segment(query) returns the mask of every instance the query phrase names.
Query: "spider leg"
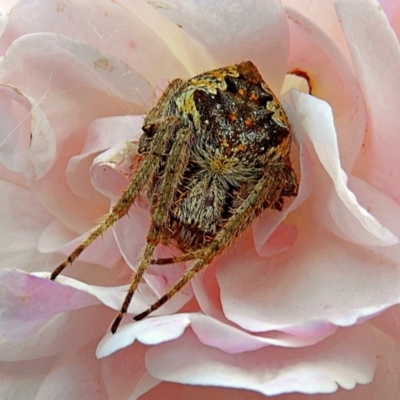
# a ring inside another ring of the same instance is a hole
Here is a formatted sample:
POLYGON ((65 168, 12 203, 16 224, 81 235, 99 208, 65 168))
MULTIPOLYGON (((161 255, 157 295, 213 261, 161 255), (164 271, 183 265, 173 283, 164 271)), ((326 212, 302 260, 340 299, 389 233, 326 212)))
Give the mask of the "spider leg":
POLYGON ((134 317, 135 322, 141 320, 159 308, 181 290, 196 274, 202 270, 219 254, 232 243, 260 212, 262 206, 266 204, 269 208, 278 200, 285 183, 285 177, 279 165, 278 168, 268 170, 255 186, 253 190, 238 208, 225 225, 219 232, 211 243, 206 246, 198 255, 199 260, 194 263, 193 265, 169 291, 146 310, 134 317))
POLYGON ((122 319, 127 312, 129 305, 141 279, 150 262, 156 246, 158 245, 163 234, 173 199, 174 191, 181 178, 181 174, 185 169, 189 159, 189 150, 191 143, 192 132, 187 129, 180 129, 177 133, 168 158, 159 192, 160 194, 157 200, 156 206, 152 215, 152 221, 150 229, 146 239, 146 243, 144 251, 137 269, 131 280, 129 289, 119 313, 113 323, 110 332, 115 333, 122 319))
POLYGON ((178 256, 173 257, 156 259, 153 259, 149 262, 153 265, 165 265, 174 264, 195 259, 198 259, 201 254, 201 250, 197 250, 182 254, 178 256))
POLYGON ((169 137, 169 132, 172 126, 177 125, 178 121, 176 117, 167 117, 160 122, 160 126, 154 138, 153 145, 151 150, 144 160, 142 165, 137 174, 112 209, 94 229, 89 234, 52 273, 50 279, 55 280, 58 275, 69 265, 73 263, 76 259, 95 239, 101 235, 116 222, 125 215, 126 215, 142 187, 147 183, 149 179, 154 173, 160 162, 161 157, 167 144, 169 137))

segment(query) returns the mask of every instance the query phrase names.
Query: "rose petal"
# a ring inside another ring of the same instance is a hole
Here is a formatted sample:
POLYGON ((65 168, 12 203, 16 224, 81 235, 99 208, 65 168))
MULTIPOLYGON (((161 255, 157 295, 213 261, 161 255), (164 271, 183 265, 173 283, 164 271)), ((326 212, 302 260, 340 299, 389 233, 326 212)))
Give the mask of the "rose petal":
MULTIPOLYGON (((116 244, 114 235, 111 229, 105 232, 102 236, 87 248, 79 258, 79 262, 92 263, 97 264, 110 269, 114 268, 121 259, 121 255, 116 244)), ((53 250, 58 253, 62 254, 66 257, 81 244, 88 234, 84 234, 53 250)), ((48 246, 46 249, 46 241, 42 236, 41 249, 51 250, 48 246)))
POLYGON ((93 188, 107 197, 113 197, 120 195, 121 191, 127 184, 126 179, 134 173, 133 167, 137 150, 136 146, 130 142, 137 140, 142 132, 141 127, 143 123, 143 116, 126 116, 103 118, 97 119, 90 124, 81 154, 71 158, 68 164, 67 171, 67 178, 70 186, 76 194, 84 197, 89 200, 93 199, 93 188), (110 194, 110 190, 103 185, 109 185, 113 186, 115 180, 118 180, 117 189, 110 194), (90 169, 90 181, 84 178, 89 167, 90 169), (112 173, 111 168, 119 173, 108 176, 112 173), (104 153, 98 155, 99 151, 104 153), (125 175, 125 180, 121 175, 125 175), (86 196, 84 192, 89 192, 86 196), (97 158, 93 159, 97 154, 97 158))
POLYGON ((93 348, 95 341, 74 352, 66 352, 56 361, 44 380, 36 397, 38 399, 88 399, 105 400, 109 399, 105 386, 103 382, 101 363, 98 362, 93 353, 93 348))
POLYGON ((114 334, 109 333, 102 339, 97 348, 96 355, 99 358, 107 357, 111 354, 132 344, 137 340, 144 344, 157 344, 172 340, 181 336, 190 323, 189 314, 178 314, 167 316, 150 318, 123 326, 114 334))
POLYGON ((4 0, 0 5, 0 12, 3 14, 5 14, 11 11, 11 10, 15 5, 18 1, 19 0, 4 0))
POLYGON ((318 342, 335 332, 335 328, 307 337, 297 337, 289 335, 272 335, 268 337, 258 336, 247 333, 242 330, 199 313, 180 313, 180 314, 156 317, 152 317, 145 320, 124 325, 114 334, 108 333, 99 344, 96 353, 97 357, 102 358, 131 345, 137 340, 146 345, 154 345, 177 339, 182 336, 189 325, 200 341, 208 346, 217 348, 225 352, 234 354, 257 350, 267 346, 298 347, 308 346, 318 342))
POLYGON ((361 85, 364 98, 369 114, 369 122, 363 147, 356 170, 358 175, 375 186, 399 201, 400 197, 400 186, 393 183, 393 177, 397 176, 400 165, 398 154, 398 135, 399 119, 397 111, 399 107, 400 75, 400 52, 399 43, 382 10, 375 1, 356 0, 351 2, 339 0, 336 4, 336 8, 347 42, 352 57, 355 73, 361 85), (372 29, 374 34, 370 35, 372 29))
MULTIPOLYGON (((49 273, 37 273, 33 275, 29 275, 21 271, 6 269, 0 272, 2 277, 1 284, 1 330, 3 335, 16 338, 29 336, 46 323, 47 319, 62 312, 78 309, 102 303, 115 310, 119 311, 126 295, 126 287, 102 287, 91 285, 87 285, 79 281, 60 275, 55 282, 48 280, 49 273)), ((137 314, 145 309, 157 299, 147 285, 140 284, 137 293, 132 300, 128 312, 137 314)), ((172 313, 181 307, 180 301, 174 298, 153 315, 164 313, 172 313)))
MULTIPOLYGON (((125 156, 126 160, 120 157, 110 160, 108 152, 113 151, 109 148, 116 147, 128 146, 132 141, 137 140, 141 133, 141 127, 143 123, 143 116, 119 116, 117 117, 101 118, 94 121, 90 124, 82 150, 81 154, 71 157, 67 167, 66 174, 69 185, 74 192, 79 196, 91 201, 95 197, 94 188, 99 192, 99 187, 96 183, 93 169, 99 167, 104 170, 106 158, 108 163, 113 162, 117 169, 122 169, 125 163, 128 169, 133 163, 132 158, 125 156), (99 166, 99 159, 92 160, 94 156, 101 157, 102 161, 99 166), (90 181, 88 180, 87 172, 90 168, 90 181), (106 152, 102 155, 97 155, 101 152, 106 152)), ((118 194, 122 193, 120 188, 118 194)), ((111 182, 114 180, 109 178, 111 182)), ((132 170, 129 174, 132 175, 132 170)), ((104 194, 101 190, 100 193, 104 194)))
MULTIPOLYGON (((326 36, 318 25, 318 21, 324 25, 330 24, 324 18, 317 20, 311 14, 309 19, 303 14, 289 8, 287 12, 289 21, 291 43, 290 44, 289 71, 295 74, 302 73, 306 74, 309 80, 310 90, 312 95, 329 103, 333 111, 338 142, 343 166, 346 170, 352 168, 360 151, 366 127, 366 110, 359 85, 346 58, 338 49, 330 36, 326 36)), ((313 6, 325 17, 324 8, 329 6, 330 1, 324 1, 322 6, 307 5, 306 16, 313 6)), ((298 4, 297 8, 305 9, 298 4)))
POLYGON ((279 1, 270 1, 266 2, 261 0, 253 1, 250 7, 248 3, 244 3, 239 0, 231 0, 228 7, 223 7, 223 14, 216 12, 215 2, 211 0, 192 1, 189 3, 184 0, 163 0, 163 7, 156 8, 173 21, 191 36, 206 46, 221 66, 229 65, 247 60, 253 61, 257 66, 265 80, 275 92, 279 92, 285 75, 288 52, 288 30, 285 13, 279 1), (225 27, 221 30, 221 22, 225 27))
MULTIPOLYGON (((300 2, 296 0, 281 0, 290 15, 294 9, 302 19, 307 20, 307 24, 311 23, 312 25, 317 26, 319 30, 323 31, 325 37, 329 38, 339 48, 341 55, 345 57, 349 63, 351 59, 344 34, 335 11, 335 0, 326 0, 322 2, 315 2, 312 0, 304 0, 300 2)), ((306 50, 311 50, 313 58, 321 56, 318 54, 314 53, 308 45, 306 50)), ((295 28, 295 27, 289 21, 290 29, 295 28)), ((291 39, 296 42, 297 38, 291 35, 291 39)), ((315 41, 313 35, 310 36, 311 41, 315 41)), ((294 52, 298 52, 296 48, 293 48, 294 52)), ((317 40, 322 39, 319 36, 317 40)), ((305 26, 301 26, 300 30, 305 26)), ((311 30, 315 33, 312 27, 311 30)), ((304 61, 307 62, 306 58, 304 61)))
POLYGON ((112 199, 118 199, 121 194, 135 175, 140 165, 141 158, 138 154, 137 149, 137 144, 130 142, 124 142, 111 148, 95 158, 91 167, 91 181, 94 188, 99 192, 112 199))
POLYGON ((0 180, 0 214, 1 226, 0 237, 1 243, 0 252, 1 258, 0 265, 0 269, 9 267, 22 268, 28 271, 35 270, 43 270, 47 265, 47 256, 40 253, 37 248, 40 235, 43 230, 53 219, 40 203, 32 192, 23 186, 7 182, 0 180))
MULTIPOLYGON (((0 357, 1 361, 11 362, 25 360, 37 360, 70 351, 74 351, 94 340, 99 341, 101 337, 108 328, 110 323, 115 316, 115 311, 107 309, 102 305, 99 305, 65 312, 58 314, 44 322, 40 328, 27 337, 23 336, 12 336, 11 338, 3 336, 0 342, 0 357), (38 343, 44 343, 44 346, 38 346, 38 343)), ((21 321, 21 327, 25 322, 21 321)), ((8 335, 11 336, 12 332, 8 335)))
POLYGON ((146 358, 146 365, 150 373, 155 377, 162 380, 184 384, 218 386, 223 386, 254 390, 267 395, 273 395, 295 391, 306 393, 332 393, 340 386, 350 390, 358 383, 367 383, 372 380, 375 363, 375 357, 373 337, 368 326, 364 325, 338 331, 335 335, 311 347, 300 349, 286 349, 270 347, 254 352, 232 355, 200 344, 193 334, 187 333, 177 341, 168 342, 150 349, 146 358))
POLYGON ((22 90, 26 91, 39 101, 55 132, 57 143, 57 156, 55 164, 47 174, 45 179, 38 180, 32 175, 30 181, 42 203, 62 222, 74 232, 83 232, 88 230, 98 216, 104 214, 104 198, 96 206, 96 197, 89 202, 71 192, 65 178, 65 170, 69 158, 78 153, 83 144, 84 135, 81 134, 92 120, 100 116, 138 112, 142 114, 153 102, 153 91, 146 81, 123 63, 104 54, 86 44, 50 34, 27 35, 15 42, 8 48, 7 57, 2 58, 1 69, 1 76, 4 81, 13 82, 22 90), (96 66, 97 60, 108 60, 111 70, 96 66), (28 84, 19 77, 28 75, 36 76, 35 80, 28 84), (96 103, 86 101, 87 98, 96 98, 96 103), (137 91, 132 92, 129 87, 137 87, 137 91), (137 106, 136 101, 142 104, 137 106), (64 112, 67 107, 68 113, 64 112))
POLYGON ((334 123, 329 105, 324 102, 306 94, 292 90, 290 94, 291 103, 304 131, 309 138, 320 162, 333 183, 334 187, 330 186, 323 174, 320 174, 319 181, 315 180, 315 187, 324 188, 315 192, 319 199, 317 204, 327 204, 329 215, 319 206, 317 212, 321 217, 321 222, 330 229, 343 238, 358 244, 381 246, 390 246, 398 242, 397 237, 381 224, 358 203, 356 198, 347 186, 347 176, 341 167, 334 123))
POLYGON ((21 93, 17 88, 9 86, 1 85, 1 91, 3 95, 1 105, 2 120, 0 146, 0 155, 2 163, 12 170, 20 173, 26 169, 32 160, 34 172, 37 178, 43 177, 48 171, 53 164, 56 153, 56 143, 53 130, 45 114, 34 99, 21 93), (14 118, 9 118, 11 114, 14 118))
MULTIPOLYGON (((42 289, 40 285, 44 282, 43 287, 47 290, 47 285, 53 285, 54 287, 50 293, 54 292, 54 306, 56 311, 58 306, 66 310, 71 309, 80 308, 79 304, 73 303, 71 304, 63 298, 75 293, 76 291, 84 293, 82 296, 89 294, 111 309, 119 311, 126 296, 127 289, 127 285, 122 286, 108 287, 89 285, 77 280, 61 275, 53 282, 48 279, 51 274, 43 272, 33 273, 35 277, 40 278, 37 284, 42 289), (60 296, 57 296, 57 291, 60 291, 60 296)), ((151 289, 149 285, 140 283, 137 290, 130 304, 128 311, 129 314, 138 314, 146 309, 159 298, 151 289)), ((174 313, 182 307, 182 302, 187 301, 188 294, 183 290, 158 310, 153 313, 154 316, 174 313)), ((92 299, 93 304, 98 304, 98 301, 92 299)), ((86 306, 84 302, 82 307, 86 306)), ((78 298, 79 300, 79 293, 77 293, 78 298)), ((50 309, 50 313, 54 312, 50 309)), ((19 279, 17 275, 16 279, 19 279)))
POLYGON ((147 371, 145 367, 145 357, 148 347, 137 342, 124 351, 115 353, 108 357, 101 360, 104 383, 106 387, 109 398, 122 399, 139 399, 141 395, 157 385, 160 381, 152 377, 147 371))
MULTIPOLYGON (((292 211, 299 207, 310 194, 312 189, 313 177, 312 162, 307 147, 304 145, 300 128, 297 128, 293 130, 294 139, 299 147, 299 157, 300 171, 297 173, 299 181, 299 188, 297 196, 293 199, 286 202, 287 206, 280 212, 273 210, 265 210, 252 224, 252 228, 256 250, 261 256, 268 256, 271 252, 276 253, 281 252, 293 245, 297 235, 297 227, 290 227, 291 232, 288 236, 284 237, 282 232, 278 232, 274 233, 289 214, 292 211), (281 240, 281 245, 277 248, 277 239, 281 240), (271 237, 271 235, 275 235, 275 239, 271 237)), ((292 121, 293 129, 296 125, 296 119, 290 107, 284 103, 287 114, 292 121)))
MULTIPOLYGON (((315 335, 331 329, 332 325, 348 326, 371 317, 392 305, 400 302, 398 288, 400 280, 400 271, 395 267, 398 256, 391 259, 376 252, 376 248, 358 247, 348 242, 339 240, 325 229, 313 227, 312 230, 300 229, 300 234, 294 246, 284 254, 262 259, 247 243, 240 243, 227 254, 219 258, 216 273, 221 292, 221 303, 226 317, 245 329, 254 332, 263 332, 271 330, 278 330, 297 336, 315 335)), ((303 218, 307 221, 311 220, 311 216, 304 213, 303 218)))
POLYGON ((0 362, 0 379, 2 383, 0 386, 0 397, 4 399, 17 400, 30 400, 36 396, 41 387, 42 383, 55 361, 55 357, 51 357, 42 360, 39 364, 36 359, 32 361, 6 362, 0 362))
MULTIPOLYGON (((17 38, 29 33, 42 32, 53 32, 80 41, 84 39, 102 52, 109 53, 142 74, 155 86, 161 78, 173 79, 177 77, 189 77, 202 71, 211 69, 214 65, 208 52, 204 50, 200 42, 195 41, 187 35, 175 24, 162 16, 159 12, 141 1, 128 1, 110 2, 106 0, 99 0, 94 8, 91 3, 68 0, 64 0, 61 6, 57 0, 49 0, 42 3, 39 7, 30 0, 21 0, 8 16, 7 29, 2 38, 4 45, 8 45, 17 38), (36 15, 32 20, 31 15, 36 15), (25 23, 21 24, 22 19, 25 23)), ((133 93, 136 86, 130 85, 126 87, 133 93)))
POLYGON ((45 323, 48 318, 63 311, 86 307, 97 303, 93 298, 85 293, 72 290, 55 284, 49 280, 44 280, 27 274, 21 271, 10 269, 5 269, 0 272, 1 276, 1 331, 3 335, 9 338, 14 338, 27 337, 39 329, 39 327, 45 323))
POLYGON ((387 16, 389 21, 392 28, 396 34, 398 41, 400 41, 400 4, 391 0, 379 0, 379 3, 387 16))
MULTIPOLYGON (((141 256, 143 248, 145 244, 145 239, 150 227, 150 216, 148 210, 135 206, 130 209, 127 217, 120 219, 114 226, 114 230, 118 246, 122 255, 132 270, 136 270, 137 264, 141 256)), ((185 263, 164 266, 152 265, 148 266, 144 275, 146 282, 159 298, 163 295, 181 278, 185 270, 185 263)), ((191 299, 193 294, 190 285, 187 285, 168 302, 173 304, 173 309, 178 310, 191 299)), ((176 249, 170 247, 158 246, 153 258, 166 258, 171 257, 177 254, 176 249)))

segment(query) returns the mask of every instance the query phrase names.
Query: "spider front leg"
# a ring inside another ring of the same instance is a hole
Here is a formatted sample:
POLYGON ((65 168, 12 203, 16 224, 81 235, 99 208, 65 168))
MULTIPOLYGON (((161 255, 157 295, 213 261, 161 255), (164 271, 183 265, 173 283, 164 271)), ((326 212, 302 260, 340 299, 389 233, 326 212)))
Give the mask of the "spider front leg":
MULTIPOLYGON (((128 292, 120 311, 111 328, 111 332, 115 333, 122 319, 127 312, 129 305, 141 279, 144 273, 151 261, 155 248, 160 242, 165 230, 173 200, 174 190, 180 181, 182 172, 185 170, 189 159, 192 134, 189 129, 180 129, 176 134, 171 150, 169 154, 159 191, 157 201, 152 216, 152 220, 150 229, 146 239, 146 244, 136 272, 132 278, 128 292)), ((171 137, 173 132, 170 132, 171 137)))
POLYGON ((109 228, 113 225, 128 212, 139 192, 154 173, 159 165, 161 156, 164 152, 170 137, 169 131, 172 127, 177 125, 178 118, 170 116, 159 122, 159 128, 153 140, 153 145, 151 150, 144 160, 142 165, 134 178, 110 212, 105 216, 100 224, 96 226, 80 244, 51 274, 50 279, 55 280, 58 275, 69 265, 73 263, 78 257, 94 240, 100 236, 109 228))
POLYGON ((268 169, 249 195, 238 208, 219 232, 211 243, 199 251, 197 255, 198 260, 168 292, 146 310, 134 317, 134 320, 140 321, 163 305, 177 293, 199 272, 212 262, 212 260, 232 243, 252 221, 257 215, 260 208, 266 204, 270 207, 278 200, 285 185, 285 176, 281 168, 275 169, 268 169))

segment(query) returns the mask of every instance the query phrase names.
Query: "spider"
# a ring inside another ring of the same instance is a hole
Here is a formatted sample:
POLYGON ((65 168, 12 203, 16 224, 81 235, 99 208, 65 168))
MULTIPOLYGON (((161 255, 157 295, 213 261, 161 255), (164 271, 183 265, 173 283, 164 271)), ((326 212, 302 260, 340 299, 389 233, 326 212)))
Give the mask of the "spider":
POLYGON ((111 332, 115 333, 149 264, 171 264, 192 260, 193 264, 168 292, 143 312, 132 318, 138 322, 163 305, 232 243, 254 219, 266 208, 282 210, 285 197, 297 195, 298 183, 290 162, 290 152, 292 137, 290 126, 280 102, 265 82, 252 62, 248 61, 235 65, 206 72, 185 81, 177 78, 171 82, 157 103, 145 117, 138 151, 142 156, 140 168, 113 208, 82 242, 51 274, 52 281, 85 250, 88 246, 128 212, 140 192, 146 187, 150 207, 151 223, 143 252, 120 311, 111 327, 111 332), (172 244, 181 250, 182 254, 173 258, 153 259, 155 249, 158 244, 172 244))

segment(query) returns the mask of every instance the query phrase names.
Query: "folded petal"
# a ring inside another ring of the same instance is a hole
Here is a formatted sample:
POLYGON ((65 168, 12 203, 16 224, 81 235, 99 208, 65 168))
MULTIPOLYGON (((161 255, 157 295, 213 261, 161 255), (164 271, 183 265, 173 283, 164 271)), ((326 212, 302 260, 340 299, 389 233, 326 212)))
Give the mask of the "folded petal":
POLYGON ((399 201, 400 195, 400 186, 393 183, 400 165, 400 161, 397 152, 399 144, 399 118, 398 111, 400 103, 398 94, 400 90, 400 48, 398 40, 382 10, 374 0, 358 0, 349 2, 340 0, 336 4, 336 8, 350 51, 356 76, 360 83, 369 118, 366 134, 356 171, 356 174, 399 201), (373 35, 369 34, 373 29, 373 35))
POLYGON ((159 7, 158 10, 173 21, 192 37, 204 44, 217 61, 219 66, 229 65, 249 60, 256 64, 267 83, 278 93, 283 81, 287 63, 289 35, 285 13, 280 2, 275 0, 266 1, 258 0, 254 1, 250 4, 239 0, 231 0, 228 7, 224 4, 217 4, 211 0, 199 0, 188 2, 184 0, 168 0, 163 2, 164 7, 159 7), (220 29, 222 23, 225 29, 220 29))
POLYGON ((265 395, 274 395, 296 391, 304 393, 333 393, 339 386, 350 390, 358 383, 366 383, 371 382, 375 365, 375 357, 373 336, 369 327, 366 325, 338 331, 335 335, 316 345, 300 349, 286 349, 270 347, 254 352, 233 355, 202 345, 193 334, 187 333, 178 341, 168 342, 150 349, 146 358, 146 365, 150 373, 155 377, 161 380, 185 384, 232 387, 257 391, 265 395))

